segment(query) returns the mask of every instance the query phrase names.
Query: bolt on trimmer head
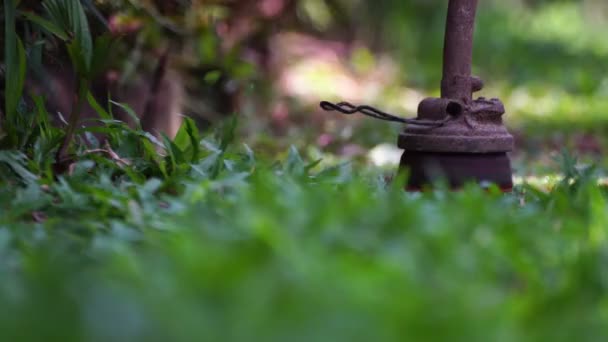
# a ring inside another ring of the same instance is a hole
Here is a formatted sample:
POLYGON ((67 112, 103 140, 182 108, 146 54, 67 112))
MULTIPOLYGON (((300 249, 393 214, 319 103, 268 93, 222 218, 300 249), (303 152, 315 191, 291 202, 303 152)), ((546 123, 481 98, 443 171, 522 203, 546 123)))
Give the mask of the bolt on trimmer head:
POLYGON ((327 102, 322 102, 321 107, 326 110, 337 110, 346 114, 358 112, 380 119, 407 124, 399 138, 398 146, 405 150, 401 159, 400 170, 409 173, 406 189, 413 191, 418 191, 438 180, 446 180, 452 188, 459 188, 468 182, 489 183, 496 184, 504 191, 511 191, 513 186, 511 164, 507 154, 513 149, 514 141, 501 120, 506 110, 500 100, 480 98, 473 101, 472 94, 483 88, 483 81, 471 75, 471 67, 474 25, 477 6, 477 0, 450 0, 448 11, 444 52, 443 78, 441 86, 441 98, 427 98, 419 104, 417 119, 405 119, 393 116, 368 106, 355 107, 347 103, 332 104, 327 102))

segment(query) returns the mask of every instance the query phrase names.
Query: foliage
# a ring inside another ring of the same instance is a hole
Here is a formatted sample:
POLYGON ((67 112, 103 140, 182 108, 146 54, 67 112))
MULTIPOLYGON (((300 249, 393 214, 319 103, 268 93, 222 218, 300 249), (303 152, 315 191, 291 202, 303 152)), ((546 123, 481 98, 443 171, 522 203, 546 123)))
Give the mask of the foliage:
POLYGON ((170 152, 162 162, 145 153, 146 137, 110 121, 119 155, 131 158, 132 163, 119 163, 91 154, 83 157, 70 174, 52 182, 35 161, 7 152, 1 156, 0 254, 2 258, 0 293, 0 335, 7 340, 265 340, 485 340, 600 340, 606 337, 606 279, 604 270, 608 253, 606 191, 598 187, 592 173, 577 171, 567 157, 563 163, 570 170, 568 180, 546 194, 525 185, 509 196, 471 186, 458 194, 439 189, 423 194, 405 194, 397 186, 363 173, 353 174, 348 164, 324 170, 305 162, 294 147, 281 162, 270 163, 247 148, 229 144, 233 125, 201 139, 187 122, 175 142, 167 142, 170 152))

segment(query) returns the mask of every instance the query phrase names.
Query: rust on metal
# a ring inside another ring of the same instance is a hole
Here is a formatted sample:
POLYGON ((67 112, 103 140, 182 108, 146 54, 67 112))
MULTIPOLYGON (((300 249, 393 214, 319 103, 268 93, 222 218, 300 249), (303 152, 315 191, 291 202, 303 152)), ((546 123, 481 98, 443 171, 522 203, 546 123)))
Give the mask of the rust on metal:
POLYGON ((447 181, 449 186, 453 188, 460 188, 468 182, 475 180, 480 183, 494 184, 504 191, 509 191, 512 189, 510 161, 504 153, 471 154, 469 153, 444 153, 422 152, 409 152, 402 155, 401 162, 402 165, 417 165, 407 169, 408 173, 408 183, 405 188, 410 191, 420 191, 427 185, 431 184, 438 179, 443 179, 447 181))
POLYGON ((450 118, 446 123, 438 127, 432 127, 413 124, 408 125, 400 135, 398 145, 406 151, 446 152, 459 153, 484 153, 507 152, 511 151, 513 147, 513 138, 509 133, 503 123, 502 116, 505 112, 503 104, 497 99, 490 99, 480 98, 473 101, 470 106, 460 105, 458 101, 446 99, 434 99, 430 98, 420 102, 418 114, 418 119, 426 121, 435 120, 444 120, 450 118))
POLYGON ((477 7, 477 0, 449 0, 444 46, 443 69, 443 76, 441 88, 441 97, 460 100, 468 104, 472 99, 472 81, 471 77, 472 61, 473 37, 475 25, 475 19, 477 7))

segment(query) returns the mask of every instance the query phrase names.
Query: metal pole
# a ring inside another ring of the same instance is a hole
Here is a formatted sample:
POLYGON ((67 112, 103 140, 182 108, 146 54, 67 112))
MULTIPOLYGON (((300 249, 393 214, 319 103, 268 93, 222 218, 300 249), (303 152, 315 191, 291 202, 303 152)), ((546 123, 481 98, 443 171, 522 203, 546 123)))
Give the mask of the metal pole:
POLYGON ((462 101, 467 104, 471 103, 472 97, 473 81, 471 75, 472 54, 476 12, 477 8, 478 0, 450 0, 449 2, 446 26, 443 67, 443 77, 441 87, 441 97, 456 100, 462 101))

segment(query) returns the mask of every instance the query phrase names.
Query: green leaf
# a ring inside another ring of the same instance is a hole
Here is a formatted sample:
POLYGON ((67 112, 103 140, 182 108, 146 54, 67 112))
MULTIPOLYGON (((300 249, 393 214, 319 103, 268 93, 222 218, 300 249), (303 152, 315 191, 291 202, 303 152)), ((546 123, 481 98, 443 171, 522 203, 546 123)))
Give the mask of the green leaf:
POLYGON ((83 0, 86 7, 98 20, 98 21, 102 23, 106 29, 108 29, 109 25, 107 20, 106 20, 104 16, 96 6, 95 1, 91 0, 83 0))
POLYGON ((17 41, 18 63, 18 72, 16 82, 16 86, 17 90, 16 91, 18 95, 18 101, 20 99, 23 92, 25 81, 27 69, 27 63, 25 50, 22 41, 18 37, 17 41))
POLYGON ((93 43, 89 29, 88 21, 80 0, 63 0, 64 5, 67 1, 67 8, 68 16, 71 26, 71 28, 74 33, 79 46, 82 50, 82 54, 86 63, 87 71, 90 71, 92 61, 93 49, 93 43))
POLYGON ((202 63, 212 63, 216 61, 217 57, 217 51, 218 42, 217 38, 214 34, 209 31, 201 33, 198 45, 198 49, 199 57, 202 63))
POLYGON ((36 24, 44 29, 49 32, 53 34, 62 40, 67 41, 69 37, 65 30, 61 27, 55 23, 39 16, 34 13, 30 12, 21 12, 21 16, 22 15, 32 22, 36 24))
POLYGON ((234 140, 236 136, 236 130, 238 122, 237 116, 233 115, 222 127, 221 132, 220 139, 220 150, 225 151, 228 147, 234 140))
POLYGON ((222 153, 218 151, 211 154, 191 166, 193 172, 199 176, 206 178, 211 177, 218 168, 220 164, 222 153))
POLYGON ((67 16, 67 12, 63 6, 63 0, 47 0, 42 3, 43 7, 53 23, 62 28, 68 34, 73 37, 73 32, 68 28, 70 27, 69 20, 67 16))
POLYGON ((26 63, 25 50, 15 30, 15 17, 16 9, 14 0, 4 0, 5 42, 5 59, 6 63, 5 92, 5 112, 9 127, 7 134, 14 135, 13 127, 18 105, 22 95, 26 71, 26 63))
POLYGON ((111 100, 110 103, 117 106, 125 111, 134 121, 138 130, 142 130, 142 128, 140 120, 135 111, 126 104, 121 103, 117 102, 111 100))
POLYGON ((170 160, 174 171, 178 165, 185 162, 184 153, 170 138, 163 133, 161 133, 164 145, 165 150, 168 152, 168 156, 170 160))
POLYGON ((43 137, 48 138, 50 135, 49 129, 50 131, 49 115, 47 110, 46 110, 44 98, 43 96, 32 96, 36 107, 37 116, 36 114, 36 124, 39 128, 43 137))
POLYGON ((81 77, 91 78, 91 65, 93 61, 93 41, 91 35, 87 18, 83 8, 79 0, 47 0, 43 2, 43 6, 50 18, 50 22, 66 33, 69 42, 67 46, 69 55, 76 70, 81 77))
POLYGON ((87 99, 89 104, 99 115, 102 119, 107 120, 113 120, 113 118, 108 112, 108 111, 103 108, 98 102, 95 98, 90 91, 88 92, 87 93, 87 99))
POLYGON ((95 126, 86 126, 84 127, 78 128, 75 132, 76 134, 80 134, 88 132, 93 133, 109 134, 116 133, 117 129, 117 127, 113 127, 95 126))
POLYGON ((96 38, 95 41, 89 73, 89 77, 92 79, 99 75, 106 67, 110 59, 109 57, 114 41, 111 35, 105 34, 96 38))
POLYGON ((200 157, 200 133, 195 123, 191 118, 185 117, 183 122, 174 139, 174 143, 183 151, 186 159, 188 159, 192 162, 196 162, 200 157))
POLYGON ((305 171, 306 165, 301 157, 299 152, 296 147, 292 145, 289 150, 289 152, 285 166, 285 170, 291 174, 298 175, 302 175, 305 171))
POLYGON ((222 72, 218 70, 213 70, 215 71, 211 71, 206 74, 205 73, 204 79, 205 83, 210 84, 214 84, 218 82, 222 75, 222 72))
POLYGON ((307 173, 309 172, 320 164, 323 160, 324 159, 320 158, 310 163, 305 166, 305 170, 307 173))
POLYGON ((86 78, 89 73, 88 65, 89 63, 86 58, 84 51, 77 40, 75 40, 68 44, 67 43, 67 48, 70 59, 73 66, 75 70, 80 77, 86 78))
MULTIPOLYGON (((167 172, 166 162, 164 158, 159 157, 159 153, 157 151, 155 147, 159 147, 158 144, 161 144, 155 138, 153 143, 153 140, 149 139, 144 139, 141 141, 145 152, 156 164, 158 166, 159 170, 165 179, 169 177, 168 170, 167 172)), ((162 143, 161 146, 162 148, 162 143)))
POLYGON ((184 118, 186 127, 193 151, 191 161, 196 162, 200 157, 200 141, 201 139, 199 130, 194 121, 190 118, 184 118))
POLYGON ((254 151, 251 148, 251 147, 246 144, 244 144, 245 154, 245 159, 248 168, 252 168, 254 167, 256 163, 256 159, 254 151))
POLYGON ((30 183, 35 181, 39 178, 30 172, 25 165, 26 156, 20 152, 6 151, 0 151, 0 163, 4 163, 10 167, 14 173, 22 179, 26 183, 30 183))
POLYGON ((157 137, 150 133, 139 130, 140 131, 136 131, 136 134, 141 137, 146 139, 146 140, 150 142, 157 147, 163 149, 164 147, 163 143, 159 141, 157 137))

